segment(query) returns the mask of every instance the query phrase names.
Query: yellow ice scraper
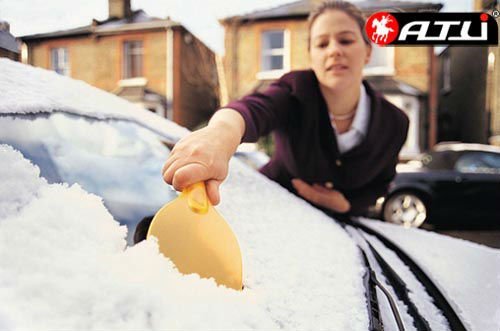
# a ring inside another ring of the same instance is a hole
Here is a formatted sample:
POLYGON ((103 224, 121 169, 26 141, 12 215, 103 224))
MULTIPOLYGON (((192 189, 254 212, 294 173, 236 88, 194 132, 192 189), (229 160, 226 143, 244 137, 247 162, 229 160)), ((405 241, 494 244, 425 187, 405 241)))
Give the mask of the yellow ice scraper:
POLYGON ((171 259, 181 273, 185 274, 196 273, 205 278, 214 278, 218 284, 238 290, 242 290, 242 259, 238 242, 230 227, 209 202, 204 182, 199 182, 185 189, 178 197, 161 208, 154 217, 148 231, 147 237, 153 236, 158 239, 159 248, 162 254, 171 259))

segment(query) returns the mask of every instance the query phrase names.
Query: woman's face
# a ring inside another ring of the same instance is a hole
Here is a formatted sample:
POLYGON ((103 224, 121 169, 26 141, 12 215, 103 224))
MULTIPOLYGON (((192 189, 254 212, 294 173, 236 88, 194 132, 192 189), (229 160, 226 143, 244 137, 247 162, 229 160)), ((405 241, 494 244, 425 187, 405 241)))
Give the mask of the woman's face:
POLYGON ((316 18, 311 27, 310 36, 310 51, 311 65, 320 83, 327 88, 337 91, 341 91, 347 88, 357 86, 361 83, 363 66, 370 60, 371 48, 364 41, 359 27, 355 20, 345 13, 339 10, 327 10, 316 18))

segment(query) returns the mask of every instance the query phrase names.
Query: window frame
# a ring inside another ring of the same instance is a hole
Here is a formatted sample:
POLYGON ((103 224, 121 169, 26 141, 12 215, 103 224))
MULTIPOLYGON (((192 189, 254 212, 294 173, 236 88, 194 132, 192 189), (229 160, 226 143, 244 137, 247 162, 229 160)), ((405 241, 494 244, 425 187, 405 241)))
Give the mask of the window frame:
POLYGON ((132 40, 124 40, 122 48, 122 59, 123 57, 122 66, 122 74, 121 80, 128 80, 136 78, 140 78, 144 77, 144 44, 143 40, 137 39, 132 40), (136 60, 139 65, 139 70, 138 75, 133 75, 131 65, 131 60, 133 56, 139 56, 139 60, 136 60), (141 48, 132 48, 129 46, 135 44, 139 44, 141 48), (132 49, 132 55, 130 52, 132 49))
POLYGON ((71 71, 70 70, 70 60, 69 49, 66 47, 54 47, 50 49, 50 65, 52 70, 61 75, 66 76, 70 76, 71 71))
POLYGON ((259 70, 256 75, 257 80, 275 79, 278 78, 282 75, 290 70, 290 33, 289 29, 276 27, 276 28, 265 29, 260 32, 259 64, 259 70), (264 38, 265 33, 271 33, 274 32, 283 32, 283 48, 280 48, 264 50, 263 46, 264 38), (283 69, 263 70, 265 56, 271 56, 273 55, 282 55, 283 59, 283 69), (270 54, 264 54, 265 51, 270 54))

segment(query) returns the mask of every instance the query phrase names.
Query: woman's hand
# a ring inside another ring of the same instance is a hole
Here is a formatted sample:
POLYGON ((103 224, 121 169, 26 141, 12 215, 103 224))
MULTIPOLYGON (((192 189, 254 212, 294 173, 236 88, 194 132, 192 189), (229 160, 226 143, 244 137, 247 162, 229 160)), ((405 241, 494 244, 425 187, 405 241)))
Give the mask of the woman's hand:
POLYGON ((208 198, 213 205, 217 205, 220 201, 219 187, 223 180, 227 177, 229 161, 239 144, 244 131, 244 125, 243 118, 236 111, 229 109, 223 109, 216 113, 207 127, 201 129, 193 132, 176 143, 163 167, 162 173, 165 181, 179 191, 195 183, 204 181, 206 185, 208 198))
POLYGON ((351 207, 350 203, 340 191, 335 190, 326 188, 318 184, 310 185, 303 181, 299 179, 293 179, 292 184, 300 196, 313 203, 319 206, 324 207, 338 213, 345 213, 349 211, 351 207))

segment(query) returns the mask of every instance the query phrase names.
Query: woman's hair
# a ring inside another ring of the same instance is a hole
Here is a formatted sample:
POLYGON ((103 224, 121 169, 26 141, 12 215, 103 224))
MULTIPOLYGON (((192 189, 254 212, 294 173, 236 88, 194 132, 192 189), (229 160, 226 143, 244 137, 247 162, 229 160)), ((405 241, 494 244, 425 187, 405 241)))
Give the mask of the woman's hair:
POLYGON ((357 23, 364 41, 368 46, 372 46, 370 40, 366 34, 364 26, 365 26, 365 17, 361 10, 356 6, 348 2, 344 1, 339 1, 327 0, 323 2, 310 12, 308 19, 308 29, 309 33, 308 42, 308 48, 310 48, 311 28, 316 19, 322 14, 327 11, 331 10, 335 10, 342 11, 353 19, 357 23))

